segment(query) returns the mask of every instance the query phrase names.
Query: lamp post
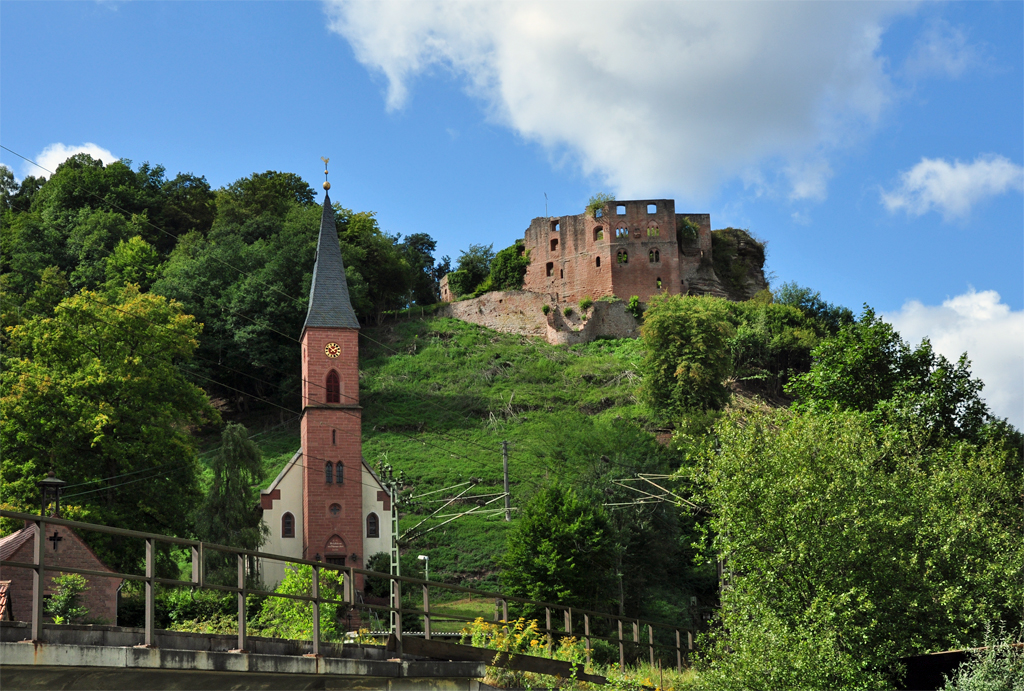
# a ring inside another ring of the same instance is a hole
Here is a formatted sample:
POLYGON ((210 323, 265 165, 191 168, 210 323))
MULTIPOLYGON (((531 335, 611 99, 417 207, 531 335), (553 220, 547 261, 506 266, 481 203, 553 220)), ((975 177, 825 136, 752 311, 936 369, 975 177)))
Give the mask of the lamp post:
POLYGON ((55 506, 54 516, 60 517, 60 497, 63 487, 68 483, 55 477, 55 473, 51 470, 45 479, 37 483, 41 490, 41 516, 45 516, 47 506, 52 502, 55 506))
POLYGON ((418 560, 424 563, 425 572, 425 576, 424 580, 429 581, 429 555, 419 555, 418 560))

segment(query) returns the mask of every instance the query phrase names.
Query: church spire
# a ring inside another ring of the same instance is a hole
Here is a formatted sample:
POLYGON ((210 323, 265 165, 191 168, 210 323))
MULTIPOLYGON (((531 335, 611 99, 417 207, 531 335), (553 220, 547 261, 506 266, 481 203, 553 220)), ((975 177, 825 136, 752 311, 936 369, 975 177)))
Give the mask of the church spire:
MULTIPOLYGON (((335 221, 334 211, 329 198, 329 193, 325 191, 325 196, 309 298, 309 304, 303 331, 310 327, 331 328, 359 328, 359 324, 351 304, 335 221)), ((329 189, 329 183, 324 183, 325 190, 329 189)))

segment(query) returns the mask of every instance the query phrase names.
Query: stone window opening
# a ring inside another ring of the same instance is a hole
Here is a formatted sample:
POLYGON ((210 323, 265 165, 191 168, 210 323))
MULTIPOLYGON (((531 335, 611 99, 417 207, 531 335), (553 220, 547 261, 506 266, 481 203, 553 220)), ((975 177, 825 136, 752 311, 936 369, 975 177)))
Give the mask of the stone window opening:
POLYGON ((654 263, 660 263, 660 252, 656 249, 652 249, 649 253, 649 262, 654 263))
POLYGON ((334 466, 330 461, 325 464, 325 484, 333 484, 333 472, 334 466))
POLYGON ((616 205, 616 215, 618 215, 622 216, 626 215, 626 207, 627 206, 619 204, 621 205, 616 205))
POLYGON ((553 252, 557 251, 558 245, 558 240, 556 237, 555 239, 551 239, 550 244, 550 248, 552 252, 553 252))
POLYGON ((295 523, 293 513, 287 512, 282 515, 281 524, 281 534, 282 538, 295 538, 295 523))
POLYGON ((650 214, 656 214, 657 212, 657 205, 653 203, 649 203, 648 205, 647 203, 647 213, 650 214))
POLYGON ((554 266, 553 262, 548 262, 546 265, 546 276, 549 277, 553 277, 554 267, 554 266))
POLYGON ((662 281, 659 276, 656 280, 656 286, 659 291, 662 287, 662 281))
POLYGON ((332 429, 332 445, 336 445, 336 429, 332 429))
POLYGON ((340 515, 342 507, 339 503, 332 503, 329 508, 330 513, 334 518, 340 515))
POLYGON ((598 256, 595 261, 596 263, 596 267, 599 268, 600 268, 601 264, 601 258, 602 257, 598 256))
POLYGON ((564 279, 564 270, 560 269, 560 279, 564 279))
POLYGON ((599 218, 603 217, 603 208, 600 208, 595 210, 595 218, 599 218))
POLYGON ((341 461, 336 463, 335 472, 335 479, 337 484, 344 484, 344 467, 341 461))
POLYGON ((366 538, 380 538, 380 524, 379 517, 374 513, 369 513, 366 519, 366 538))
POLYGON ((560 222, 558 221, 551 221, 550 226, 550 231, 553 232, 559 232, 560 228, 560 222))
POLYGON ((628 228, 621 224, 616 230, 616 238, 628 238, 629 234, 628 228))
POLYGON ((336 371, 332 370, 327 374, 326 385, 326 403, 340 403, 340 380, 336 371))
POLYGON ((625 250, 619 250, 617 254, 617 260, 619 264, 624 264, 628 263, 628 252, 625 250))
POLYGON ((656 237, 660 236, 660 229, 658 225, 652 223, 647 230, 647 235, 650 237, 656 237))
POLYGON ((599 241, 604 239, 603 227, 597 226, 594 230, 594 240, 599 241))

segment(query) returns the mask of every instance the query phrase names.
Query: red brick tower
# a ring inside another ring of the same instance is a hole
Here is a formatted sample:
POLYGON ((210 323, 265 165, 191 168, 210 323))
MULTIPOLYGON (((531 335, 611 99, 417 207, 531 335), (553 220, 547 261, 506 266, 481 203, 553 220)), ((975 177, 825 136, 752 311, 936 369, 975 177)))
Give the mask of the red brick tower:
POLYGON ((362 549, 362 499, 361 410, 358 399, 358 322, 351 305, 330 196, 325 194, 307 315, 302 334, 303 411, 301 425, 301 440, 303 455, 303 557, 364 568, 362 549))

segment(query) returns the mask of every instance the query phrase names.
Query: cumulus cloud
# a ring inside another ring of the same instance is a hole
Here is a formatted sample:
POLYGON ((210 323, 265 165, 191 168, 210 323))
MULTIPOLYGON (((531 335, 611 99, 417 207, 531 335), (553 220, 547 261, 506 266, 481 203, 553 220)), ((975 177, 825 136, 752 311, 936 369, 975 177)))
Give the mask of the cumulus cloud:
POLYGON ((973 206, 987 198, 1013 190, 1020 191, 1024 188, 1024 169, 1003 156, 981 155, 971 163, 963 163, 956 159, 951 165, 947 160, 923 158, 915 167, 900 174, 900 185, 891 192, 881 191, 881 201, 891 213, 904 209, 908 215, 919 216, 934 210, 941 212, 946 219, 967 216, 973 206))
POLYGON ((993 290, 978 292, 972 288, 966 293, 946 300, 939 306, 927 306, 916 300, 906 302, 899 311, 883 315, 900 333, 904 339, 915 345, 927 336, 936 351, 953 362, 966 351, 972 363, 972 372, 986 384, 982 394, 994 414, 1007 418, 1018 428, 1024 427, 1024 311, 1014 311, 1001 301, 999 293, 993 290))
POLYGON ((46 147, 35 159, 42 168, 29 164, 25 164, 25 174, 48 178, 51 171, 55 171, 58 166, 72 156, 81 153, 85 153, 108 164, 120 160, 109 151, 89 141, 81 145, 69 146, 62 143, 55 143, 46 147))
POLYGON ((820 154, 874 123, 889 99, 890 87, 878 49, 883 24, 901 5, 865 3, 697 3, 636 1, 601 4, 545 1, 493 2, 327 0, 328 26, 349 41, 359 62, 386 78, 388 110, 404 107, 416 76, 445 71, 464 81, 469 91, 483 101, 490 116, 528 139, 542 144, 557 158, 567 153, 578 161, 584 173, 597 176, 623 196, 648 196, 664 192, 690 198, 710 192, 718 182, 755 166, 774 165, 797 199, 823 199, 830 170, 820 154))

